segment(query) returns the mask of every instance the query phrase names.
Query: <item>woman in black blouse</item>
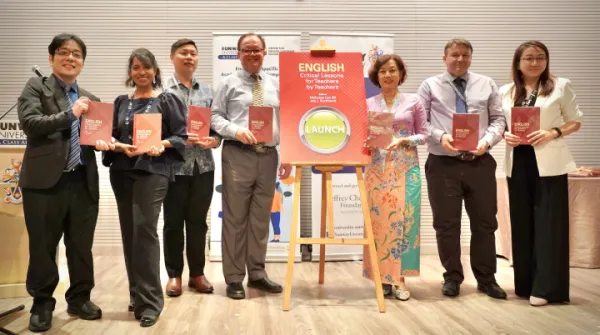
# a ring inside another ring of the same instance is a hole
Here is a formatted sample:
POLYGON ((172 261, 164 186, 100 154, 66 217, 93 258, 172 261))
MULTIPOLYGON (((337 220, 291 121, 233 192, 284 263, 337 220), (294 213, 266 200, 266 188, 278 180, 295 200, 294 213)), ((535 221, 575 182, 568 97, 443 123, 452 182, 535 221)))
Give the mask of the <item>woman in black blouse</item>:
POLYGON ((186 106, 173 94, 160 91, 161 83, 160 70, 152 53, 142 47, 133 51, 129 58, 128 77, 126 85, 136 88, 131 94, 118 96, 114 103, 113 136, 116 142, 114 151, 106 154, 103 160, 104 166, 110 166, 110 179, 117 203, 130 292, 130 309, 143 327, 147 327, 155 324, 162 310, 164 302, 160 279, 160 248, 157 230, 158 217, 166 194, 169 180, 175 180, 171 164, 175 161, 182 161, 186 137, 186 106), (162 145, 158 148, 154 147, 148 152, 140 152, 132 144, 134 114, 157 113, 162 114, 162 145))

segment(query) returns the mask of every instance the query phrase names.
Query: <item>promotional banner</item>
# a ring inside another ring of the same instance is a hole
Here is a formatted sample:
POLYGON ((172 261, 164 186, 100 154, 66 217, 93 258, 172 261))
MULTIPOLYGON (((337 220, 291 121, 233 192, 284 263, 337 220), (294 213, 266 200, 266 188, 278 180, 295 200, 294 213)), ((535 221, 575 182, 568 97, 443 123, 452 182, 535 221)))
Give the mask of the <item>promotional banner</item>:
POLYGON ((26 136, 17 120, 2 120, 0 124, 0 188, 2 195, 0 202, 0 245, 2 245, 2 252, 0 252, 0 298, 20 296, 26 296, 25 283, 29 259, 28 244, 28 237, 24 217, 22 203, 22 193, 19 184, 23 156, 27 141, 26 136))
MULTIPOLYGON (((387 34, 334 33, 310 32, 310 46, 320 46, 320 41, 324 41, 325 45, 333 47, 339 52, 357 52, 361 53, 362 63, 363 80, 367 99, 379 93, 379 89, 368 80, 368 71, 377 58, 382 55, 394 52, 393 43, 393 35, 387 34)), ((334 210, 334 220, 336 236, 360 238, 364 236, 364 221, 355 171, 354 167, 347 167, 332 175, 334 210)), ((314 237, 319 236, 321 208, 321 174, 313 168, 312 173, 312 232, 314 237)), ((335 260, 362 259, 363 246, 328 245, 326 249, 326 260, 335 260)), ((312 250, 313 260, 319 260, 320 246, 314 245, 312 250)))
MULTIPOLYGON (((287 261, 289 246, 289 240, 291 228, 292 204, 292 194, 294 186, 295 171, 293 169, 290 177, 284 180, 277 179, 274 201, 272 206, 268 249, 267 250, 267 261, 287 261)), ((237 56, 237 43, 239 38, 245 32, 219 32, 213 34, 213 89, 217 90, 222 80, 234 72, 242 69, 240 61, 237 56)), ((258 32, 265 40, 267 54, 264 59, 262 70, 271 75, 279 78, 279 53, 294 52, 300 51, 301 41, 301 33, 280 32, 258 32)), ((222 257, 221 243, 222 225, 222 192, 221 147, 213 151, 216 166, 215 173, 215 190, 211 205, 210 259, 214 261, 220 261, 222 257)), ((300 261, 300 250, 298 245, 295 252, 297 261, 300 261)))
POLYGON ((280 86, 280 100, 281 110, 286 112, 281 114, 281 133, 286 135, 281 137, 282 161, 291 164, 308 163, 367 164, 370 158, 363 149, 364 140, 367 136, 367 120, 365 92, 362 82, 361 56, 358 52, 350 53, 338 52, 330 57, 314 56, 307 52, 282 54, 280 58, 281 73, 280 86))

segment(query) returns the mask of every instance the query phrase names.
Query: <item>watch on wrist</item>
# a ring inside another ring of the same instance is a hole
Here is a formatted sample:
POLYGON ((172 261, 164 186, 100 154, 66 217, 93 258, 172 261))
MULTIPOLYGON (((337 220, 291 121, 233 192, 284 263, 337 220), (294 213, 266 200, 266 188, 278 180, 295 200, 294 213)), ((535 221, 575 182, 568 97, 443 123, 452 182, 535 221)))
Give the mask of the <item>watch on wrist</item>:
POLYGON ((555 128, 551 128, 556 131, 558 135, 556 138, 558 138, 562 136, 562 132, 559 127, 553 127, 555 128))

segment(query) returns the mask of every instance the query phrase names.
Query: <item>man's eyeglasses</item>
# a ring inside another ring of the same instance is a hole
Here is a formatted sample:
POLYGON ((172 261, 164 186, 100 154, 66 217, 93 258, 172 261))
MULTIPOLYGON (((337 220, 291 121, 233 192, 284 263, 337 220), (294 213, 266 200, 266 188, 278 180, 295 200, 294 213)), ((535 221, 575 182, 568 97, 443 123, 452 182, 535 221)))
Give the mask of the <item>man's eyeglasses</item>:
POLYGON ((263 52, 265 50, 263 49, 241 49, 240 51, 246 55, 259 54, 263 52))
POLYGON ((64 48, 60 48, 56 50, 55 54, 65 57, 67 57, 70 55, 71 55, 76 59, 82 59, 83 57, 83 55, 81 51, 77 50, 71 50, 64 48))
POLYGON ((538 62, 539 63, 544 62, 547 60, 546 56, 542 56, 544 55, 535 57, 531 56, 528 56, 520 59, 528 63, 533 63, 534 60, 538 62))

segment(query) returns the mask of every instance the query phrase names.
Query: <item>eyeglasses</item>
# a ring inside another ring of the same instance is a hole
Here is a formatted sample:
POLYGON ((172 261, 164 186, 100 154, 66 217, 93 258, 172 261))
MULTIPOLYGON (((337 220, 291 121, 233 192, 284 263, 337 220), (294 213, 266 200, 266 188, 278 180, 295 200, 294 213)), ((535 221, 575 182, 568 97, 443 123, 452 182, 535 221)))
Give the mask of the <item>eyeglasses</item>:
POLYGON ((264 49, 241 49, 240 51, 246 55, 257 54, 263 53, 264 49))
POLYGON ((533 63, 535 59, 538 63, 546 62, 547 60, 546 56, 542 55, 540 56, 535 57, 531 56, 528 56, 520 59, 528 63, 533 63))
POLYGON ((64 48, 60 48, 56 50, 55 54, 65 57, 67 57, 70 55, 71 55, 76 59, 82 59, 83 57, 83 55, 81 51, 77 50, 71 50, 64 48))

